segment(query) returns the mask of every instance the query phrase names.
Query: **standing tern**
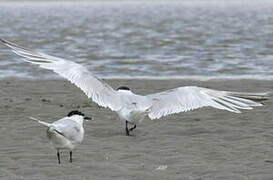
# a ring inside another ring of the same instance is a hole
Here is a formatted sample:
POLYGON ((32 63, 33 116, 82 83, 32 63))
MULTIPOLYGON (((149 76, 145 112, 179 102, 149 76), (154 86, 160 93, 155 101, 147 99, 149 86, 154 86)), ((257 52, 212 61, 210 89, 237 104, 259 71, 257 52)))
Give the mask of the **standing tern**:
POLYGON ((83 121, 86 120, 91 119, 91 118, 84 116, 84 114, 76 110, 72 111, 65 117, 52 123, 48 123, 37 119, 32 117, 29 118, 33 120, 34 120, 43 125, 47 127, 47 136, 52 146, 57 150, 57 156, 59 165, 60 163, 60 150, 64 149, 68 149, 69 151, 70 157, 70 161, 72 164, 72 150, 79 144, 83 141, 84 135, 83 121))
POLYGON ((133 93, 128 87, 122 86, 115 90, 106 83, 95 76, 83 66, 74 62, 28 49, 2 39, 0 40, 3 44, 11 48, 13 52, 22 57, 24 61, 38 65, 42 68, 54 71, 54 72, 67 79, 79 88, 92 100, 100 106, 108 108, 111 110, 116 112, 121 120, 125 122, 126 135, 130 136, 130 132, 136 128, 136 122, 142 120, 147 116, 151 119, 157 119, 167 115, 188 111, 208 106, 219 109, 225 110, 236 113, 240 113, 240 109, 251 109, 255 106, 263 106, 258 101, 267 99, 267 93, 246 93, 238 92, 220 91, 201 87, 191 86, 180 87, 162 92, 146 95, 146 96, 133 93), (128 127, 129 123, 132 127, 128 127))

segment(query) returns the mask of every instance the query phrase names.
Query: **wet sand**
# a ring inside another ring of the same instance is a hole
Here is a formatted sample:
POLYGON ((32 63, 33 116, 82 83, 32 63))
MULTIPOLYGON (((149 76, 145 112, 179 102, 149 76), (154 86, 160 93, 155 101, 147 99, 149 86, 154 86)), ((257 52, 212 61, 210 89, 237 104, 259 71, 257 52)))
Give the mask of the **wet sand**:
MULTIPOLYGON (((265 106, 256 108, 252 110, 237 114, 210 108, 204 108, 190 112, 173 115, 152 121, 148 119, 139 124, 131 137, 125 136, 124 125, 118 118, 116 114, 107 109, 101 108, 87 99, 85 95, 78 89, 65 80, 44 80, 40 81, 20 79, 1 79, 0 84, 0 137, 1 141, 0 150, 0 179, 11 180, 23 179, 32 180, 73 180, 77 179, 110 180, 116 179, 121 180, 159 179, 195 180, 242 180, 246 179, 257 180, 268 180, 273 179, 273 98, 265 102, 265 106), (69 163, 68 152, 64 151, 61 155, 62 165, 57 164, 56 152, 50 146, 46 137, 46 129, 26 117, 31 116, 50 122, 62 117, 74 109, 79 109, 95 119, 85 124, 86 135, 84 141, 74 152, 74 163, 69 163), (156 169, 161 166, 161 170, 156 169)), ((214 80, 210 81, 176 80, 169 81, 159 80, 105 80, 115 87, 122 84, 131 87, 136 93, 145 94, 185 85, 193 85, 225 90, 257 92, 273 90, 273 81, 241 80, 214 80)))

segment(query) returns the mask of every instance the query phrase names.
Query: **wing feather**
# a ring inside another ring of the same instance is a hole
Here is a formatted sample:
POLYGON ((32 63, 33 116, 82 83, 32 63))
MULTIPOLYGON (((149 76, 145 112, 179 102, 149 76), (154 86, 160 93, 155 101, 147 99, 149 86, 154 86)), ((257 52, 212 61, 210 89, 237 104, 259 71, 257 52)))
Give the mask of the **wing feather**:
POLYGON ((239 93, 224 91, 220 91, 206 88, 191 86, 186 87, 181 87, 174 89, 158 93, 147 95, 147 96, 153 103, 153 104, 148 115, 150 119, 157 119, 163 116, 176 113, 188 111, 203 107, 208 106, 237 113, 241 113, 239 109, 252 109, 252 106, 262 106, 262 104, 254 101, 264 100, 268 98, 266 93, 239 93))
POLYGON ((0 38, 0 42, 4 43, 7 46, 11 48, 13 52, 22 57, 24 61, 39 65, 42 68, 54 71, 54 72, 67 79, 74 84, 83 91, 86 95, 99 105, 103 107, 107 107, 114 111, 120 110, 121 106, 121 100, 119 94, 106 83, 100 80, 96 77, 83 66, 74 62, 42 53, 31 50, 21 47, 16 44, 7 41, 0 38))
POLYGON ((82 128, 80 124, 70 119, 65 117, 65 118, 59 120, 52 123, 52 126, 53 130, 54 130, 65 137, 66 138, 71 141, 81 142, 82 141, 82 137, 84 137, 79 134, 80 133, 80 129, 82 128))

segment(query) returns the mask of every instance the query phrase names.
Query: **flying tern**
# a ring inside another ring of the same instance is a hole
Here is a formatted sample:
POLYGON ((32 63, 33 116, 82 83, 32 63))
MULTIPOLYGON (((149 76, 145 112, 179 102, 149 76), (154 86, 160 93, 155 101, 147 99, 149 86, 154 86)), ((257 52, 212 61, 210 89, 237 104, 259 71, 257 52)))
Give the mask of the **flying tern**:
POLYGON ((126 135, 130 135, 130 131, 135 130, 137 121, 142 121, 146 116, 151 119, 157 119, 167 115, 188 111, 207 106, 236 113, 240 113, 240 109, 251 109, 256 106, 263 106, 258 101, 266 99, 267 93, 248 93, 238 92, 220 91, 201 87, 191 86, 180 87, 153 94, 143 95, 134 94, 127 86, 121 86, 115 90, 110 86, 87 70, 87 68, 77 63, 61 58, 48 55, 43 53, 28 49, 2 39, 0 40, 3 44, 11 48, 13 52, 22 57, 24 61, 38 65, 42 68, 54 71, 54 72, 67 79, 83 91, 87 96, 89 98, 100 106, 104 107, 116 112, 121 120, 125 122, 125 127, 126 135))
POLYGON ((83 141, 84 135, 83 121, 86 120, 91 119, 91 118, 84 116, 84 114, 76 110, 72 111, 65 117, 52 123, 48 123, 37 119, 33 117, 30 117, 30 119, 34 120, 43 125, 47 127, 47 136, 52 146, 57 150, 57 156, 59 165, 61 163, 60 158, 60 150, 64 149, 68 149, 69 151, 70 157, 70 161, 72 164, 72 150, 79 144, 83 141))

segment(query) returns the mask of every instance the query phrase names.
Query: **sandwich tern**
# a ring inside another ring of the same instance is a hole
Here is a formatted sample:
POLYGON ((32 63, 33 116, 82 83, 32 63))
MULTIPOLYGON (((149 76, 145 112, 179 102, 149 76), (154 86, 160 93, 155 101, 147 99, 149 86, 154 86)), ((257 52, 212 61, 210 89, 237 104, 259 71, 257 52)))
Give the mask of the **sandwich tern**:
POLYGON ((47 136, 52 146, 57 150, 57 156, 59 165, 60 163, 60 150, 65 149, 69 149, 70 161, 72 164, 72 150, 79 144, 83 141, 84 135, 83 121, 86 120, 91 119, 91 118, 84 116, 84 114, 79 111, 75 110, 70 112, 69 112, 67 116, 63 118, 52 123, 48 123, 37 119, 33 117, 30 117, 30 119, 34 120, 43 125, 47 127, 47 136))
POLYGON ((125 122, 125 127, 126 135, 130 135, 130 131, 133 131, 136 127, 136 122, 141 121, 147 116, 151 119, 157 119, 167 115, 188 111, 208 106, 219 109, 225 110, 236 113, 240 113, 240 109, 251 109, 255 106, 263 106, 258 101, 267 99, 267 93, 248 93, 238 92, 220 91, 201 87, 191 86, 180 87, 153 94, 145 95, 139 95, 132 92, 128 87, 124 86, 119 87, 117 90, 114 89, 87 70, 87 68, 77 63, 71 61, 56 57, 22 47, 16 44, 0 39, 3 44, 11 48, 13 52, 22 57, 24 61, 38 65, 42 68, 54 71, 54 72, 67 79, 79 88, 92 100, 100 106, 104 107, 116 112, 121 120, 125 122))

